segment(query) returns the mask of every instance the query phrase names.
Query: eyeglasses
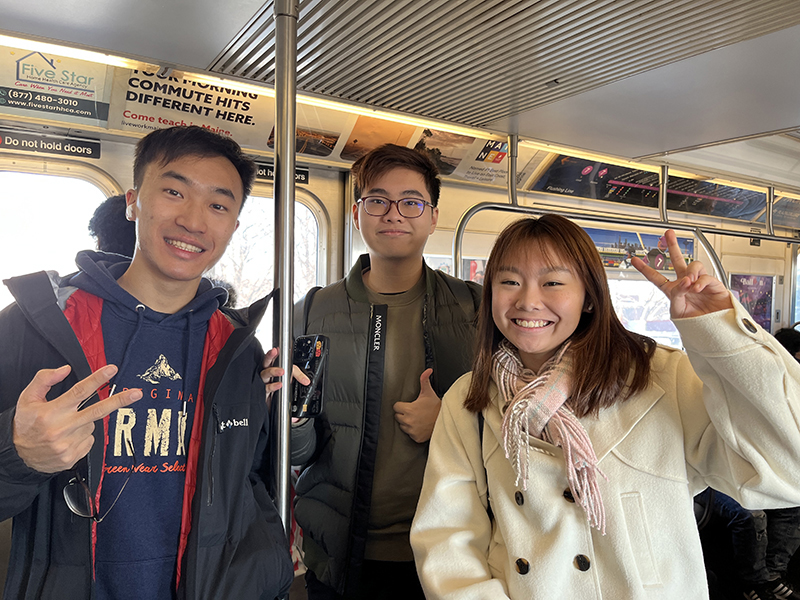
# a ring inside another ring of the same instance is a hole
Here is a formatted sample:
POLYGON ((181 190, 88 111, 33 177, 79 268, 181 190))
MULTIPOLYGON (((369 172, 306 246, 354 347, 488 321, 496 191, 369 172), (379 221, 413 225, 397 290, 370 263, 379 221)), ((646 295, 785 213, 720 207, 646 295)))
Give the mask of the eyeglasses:
POLYGON ((74 469, 74 475, 63 489, 63 494, 67 505, 71 512, 78 516, 91 519, 98 523, 102 522, 107 516, 116 504, 130 479, 134 471, 136 464, 136 460, 132 443, 129 439, 126 439, 128 449, 132 459, 132 465, 129 470, 126 478, 116 497, 106 512, 101 517, 99 513, 99 507, 85 480, 78 474, 77 469, 74 469))
POLYGON ((392 204, 395 204, 400 215, 405 218, 417 218, 421 216, 425 210, 425 206, 434 206, 430 203, 416 198, 405 198, 398 200, 391 200, 387 198, 379 196, 370 196, 358 199, 356 203, 361 204, 368 215, 375 216, 385 216, 391 209, 392 204))

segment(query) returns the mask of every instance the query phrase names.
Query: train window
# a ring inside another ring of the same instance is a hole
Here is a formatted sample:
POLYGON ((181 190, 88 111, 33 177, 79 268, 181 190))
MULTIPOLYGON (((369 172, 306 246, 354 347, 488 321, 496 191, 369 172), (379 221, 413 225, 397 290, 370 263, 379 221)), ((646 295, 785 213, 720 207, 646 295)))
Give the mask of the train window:
MULTIPOLYGON (((235 290, 235 307, 244 307, 264 296, 272 290, 274 283, 274 262, 275 250, 274 227, 274 199, 251 196, 247 201, 240 216, 240 225, 222 258, 208 274, 210 278, 230 284, 235 290)), ((306 291, 317 284, 317 250, 319 246, 319 227, 315 216, 309 208, 300 202, 295 202, 295 252, 294 295, 295 301, 302 297, 306 291)))
MULTIPOLYGON (((72 177, 1 171, 0 187, 3 191, 0 211, 0 280, 39 270, 54 270, 64 275, 75 270, 74 258, 78 251, 96 247, 88 231, 88 223, 96 207, 106 198, 106 194, 91 182, 72 177)), ((250 197, 239 218, 241 224, 224 256, 207 276, 231 285, 236 293, 234 307, 246 306, 269 292, 274 286, 274 203, 272 198, 250 197)), ((318 263, 320 228, 315 214, 303 203, 295 202, 295 299, 299 299, 309 289, 317 284, 319 273, 318 263)), ((271 336, 271 318, 265 318, 258 336, 266 342, 271 336)), ((0 289, 0 309, 14 300, 10 293, 3 285, 0 289)))
MULTIPOLYGON (((240 225, 222 258, 206 276, 232 287, 235 295, 234 308, 247 306, 270 292, 274 286, 274 259, 275 253, 274 198, 251 196, 246 202, 239 219, 240 225)), ((295 202, 294 288, 294 301, 298 300, 311 288, 317 285, 320 229, 316 216, 309 207, 300 202, 295 202)), ((271 347, 272 331, 272 320, 268 313, 262 321, 256 335, 264 347, 271 347)))
POLYGON ((654 339, 657 343, 679 349, 683 347, 679 333, 670 319, 670 306, 667 297, 648 281, 641 279, 615 279, 609 278, 608 282, 612 300, 616 314, 626 329, 654 339))
MULTIPOLYGON (((0 262, 0 280, 40 270, 55 270, 64 275, 76 270, 74 259, 78 251, 94 247, 94 242, 88 231, 88 223, 95 209, 107 197, 98 187, 87 181, 72 177, 1 171, 0 176, 0 188, 2 192, 0 204, 0 262)), ((0 309, 12 302, 13 298, 5 286, 0 286, 0 309)))

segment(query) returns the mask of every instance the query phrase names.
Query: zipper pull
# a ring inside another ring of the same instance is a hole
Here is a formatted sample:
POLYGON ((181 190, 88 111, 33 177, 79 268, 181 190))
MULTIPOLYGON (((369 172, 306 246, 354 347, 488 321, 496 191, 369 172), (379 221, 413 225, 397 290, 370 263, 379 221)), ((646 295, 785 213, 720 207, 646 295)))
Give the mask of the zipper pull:
POLYGON ((216 403, 212 407, 212 409, 215 419, 217 433, 224 433, 224 425, 221 421, 216 403))

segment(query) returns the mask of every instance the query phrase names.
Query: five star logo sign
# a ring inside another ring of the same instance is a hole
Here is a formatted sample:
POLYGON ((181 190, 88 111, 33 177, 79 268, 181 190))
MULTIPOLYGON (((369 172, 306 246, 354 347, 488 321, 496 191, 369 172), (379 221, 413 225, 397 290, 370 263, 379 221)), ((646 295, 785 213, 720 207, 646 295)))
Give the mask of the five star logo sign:
POLYGON ((166 358, 163 354, 160 354, 153 365, 142 374, 138 375, 138 377, 151 384, 157 384, 166 379, 173 381, 182 379, 180 375, 170 366, 166 358))

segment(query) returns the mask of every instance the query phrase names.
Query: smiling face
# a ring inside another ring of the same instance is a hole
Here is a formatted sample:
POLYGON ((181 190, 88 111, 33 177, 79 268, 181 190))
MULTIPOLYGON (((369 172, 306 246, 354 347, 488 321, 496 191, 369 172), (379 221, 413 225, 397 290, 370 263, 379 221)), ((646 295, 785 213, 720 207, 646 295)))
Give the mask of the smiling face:
MULTIPOLYGON (((392 204, 388 213, 382 217, 370 216, 359 203, 353 206, 353 217, 356 228, 360 230, 363 239, 373 259, 400 260, 421 257, 428 238, 435 230, 438 219, 438 208, 426 206, 422 215, 416 218, 407 218, 400 215, 396 204, 392 204)), ((381 196, 390 200, 409 198, 418 199, 430 203, 431 198, 423 177, 420 173, 404 167, 392 169, 370 182, 361 193, 362 197, 373 196, 381 196)))
POLYGON ((136 221, 137 244, 132 263, 125 277, 136 282, 135 287, 157 288, 159 284, 185 284, 194 295, 202 275, 220 259, 238 225, 238 216, 243 199, 242 179, 228 158, 185 156, 164 165, 157 161, 150 163, 146 168, 139 190, 129 190, 126 197, 128 219, 136 221))
POLYGON ((564 259, 547 246, 544 253, 538 251, 537 245, 531 244, 526 251, 511 254, 505 264, 499 265, 491 282, 492 304, 492 316, 495 324, 504 337, 517 348, 523 365, 537 373, 541 367, 576 330, 585 309, 586 293, 584 283, 564 259))

